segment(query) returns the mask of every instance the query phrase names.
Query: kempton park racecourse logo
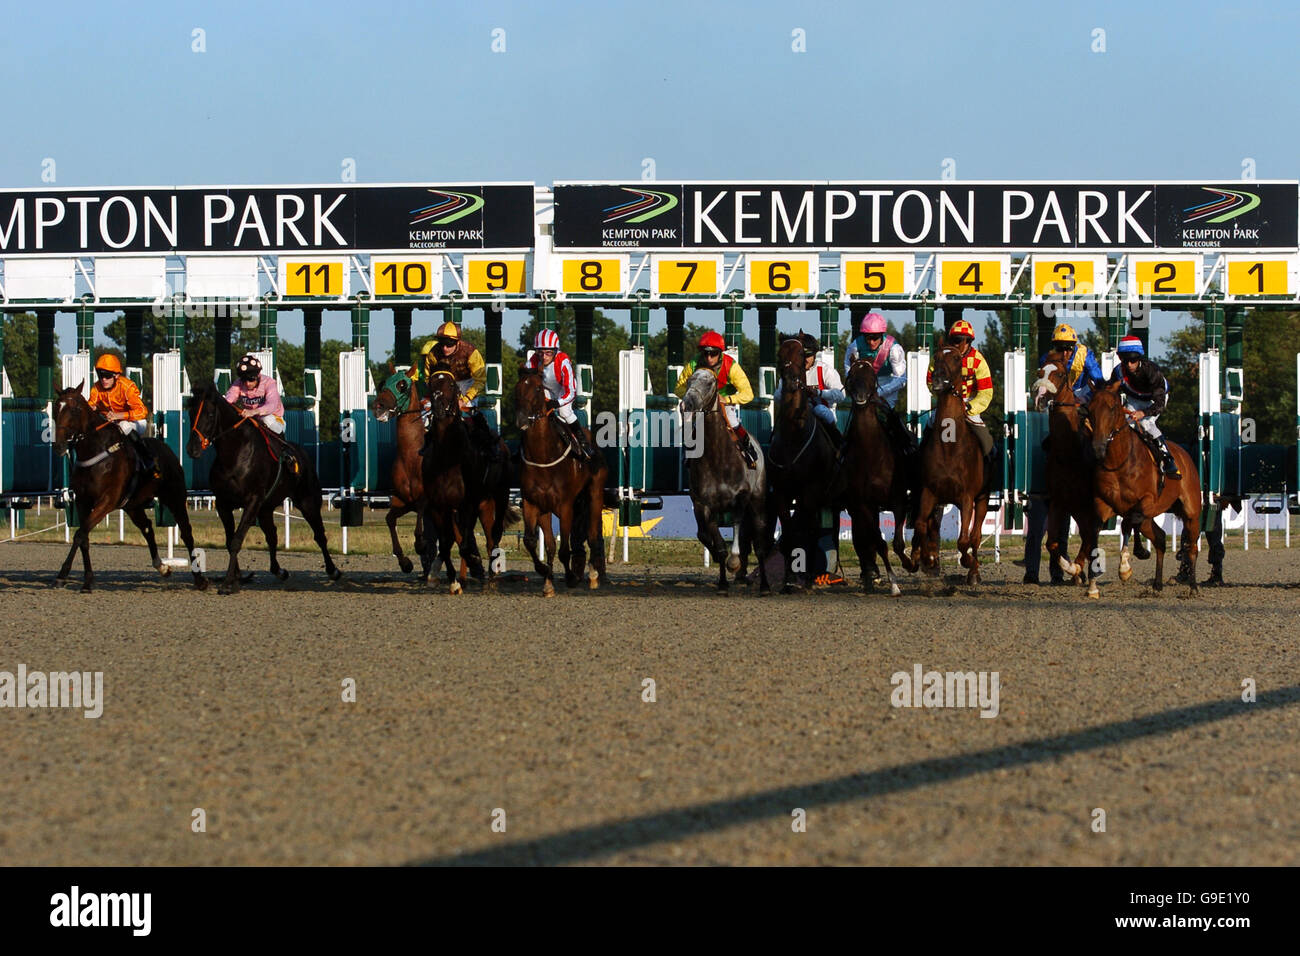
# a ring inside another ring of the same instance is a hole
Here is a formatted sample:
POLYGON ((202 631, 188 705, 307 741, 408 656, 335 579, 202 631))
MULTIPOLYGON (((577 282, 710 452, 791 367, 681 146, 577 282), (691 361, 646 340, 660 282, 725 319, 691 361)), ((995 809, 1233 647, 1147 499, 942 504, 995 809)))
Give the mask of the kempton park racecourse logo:
POLYGON ((623 191, 630 194, 632 198, 625 202, 604 208, 605 224, 622 221, 631 224, 640 224, 670 211, 678 204, 678 198, 670 193, 636 189, 629 187, 623 187, 623 191))
POLYGON ((1234 219, 1255 209, 1260 203, 1260 197, 1255 193, 1207 187, 1201 187, 1215 197, 1203 203, 1185 208, 1183 225, 1204 220, 1211 224, 1217 224, 1234 219))
POLYGON ((438 200, 434 203, 411 210, 412 219, 409 225, 446 225, 470 215, 482 208, 485 200, 480 196, 466 193, 430 189, 426 190, 438 200))

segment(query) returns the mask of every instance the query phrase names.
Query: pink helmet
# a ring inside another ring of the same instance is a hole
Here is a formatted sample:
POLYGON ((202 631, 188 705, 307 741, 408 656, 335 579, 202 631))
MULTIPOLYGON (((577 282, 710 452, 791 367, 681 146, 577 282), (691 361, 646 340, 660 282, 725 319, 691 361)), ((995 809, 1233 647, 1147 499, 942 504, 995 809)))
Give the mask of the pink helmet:
POLYGON ((864 316, 860 324, 860 334, 870 335, 877 334, 884 335, 887 331, 887 324, 885 319, 882 314, 875 312, 871 312, 864 316))
POLYGON ((542 329, 536 333, 534 341, 534 349, 546 349, 559 350, 559 340, 558 335, 554 330, 546 329, 542 329))

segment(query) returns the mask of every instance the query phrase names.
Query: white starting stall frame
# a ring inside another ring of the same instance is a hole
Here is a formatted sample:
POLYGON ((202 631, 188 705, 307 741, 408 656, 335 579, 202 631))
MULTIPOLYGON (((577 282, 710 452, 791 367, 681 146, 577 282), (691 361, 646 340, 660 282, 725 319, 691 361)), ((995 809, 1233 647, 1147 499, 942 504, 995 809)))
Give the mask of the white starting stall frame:
POLYGON ((355 494, 357 490, 369 490, 378 478, 378 434, 371 421, 370 403, 375 394, 375 386, 369 369, 368 354, 364 348, 339 353, 340 435, 343 458, 341 516, 343 554, 347 553, 348 527, 361 525, 361 501, 355 494))
MULTIPOLYGON (((185 447, 187 437, 184 426, 184 398, 191 391, 188 375, 182 365, 180 351, 155 352, 152 357, 152 398, 155 435, 174 452, 184 468, 186 462, 185 447)), ((167 526, 167 556, 163 563, 171 567, 184 568, 189 566, 188 558, 175 558, 176 530, 174 519, 167 526)), ((160 505, 156 511, 157 524, 162 522, 162 510, 160 505)))

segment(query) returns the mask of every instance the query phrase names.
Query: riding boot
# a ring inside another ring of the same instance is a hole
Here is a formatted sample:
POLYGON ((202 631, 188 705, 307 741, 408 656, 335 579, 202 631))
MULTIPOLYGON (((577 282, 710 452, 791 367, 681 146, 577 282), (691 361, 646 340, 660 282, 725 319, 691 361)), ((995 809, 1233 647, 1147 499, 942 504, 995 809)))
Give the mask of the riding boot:
POLYGON ((577 453, 584 462, 594 464, 597 459, 597 451, 588 438, 580 423, 576 419, 571 423, 567 423, 570 435, 577 453))
POLYGON ((1181 479, 1181 473, 1164 437, 1160 436, 1156 440, 1157 445, 1160 452, 1162 471, 1165 476, 1176 479, 1181 479))
POLYGON ((737 439, 737 444, 742 456, 750 468, 756 467, 757 461, 757 453, 754 448, 754 444, 743 425, 737 425, 733 427, 733 431, 737 439))
POLYGON ((491 430, 481 410, 475 409, 471 417, 473 431, 479 441, 490 464, 496 464, 500 462, 500 451, 496 437, 491 430))
POLYGON ((842 453, 845 447, 845 440, 843 434, 839 431, 838 427, 818 418, 819 424, 830 439, 838 459, 842 453))
POLYGON ((141 469, 148 472, 156 472, 156 465, 141 436, 137 431, 133 430, 126 433, 127 439, 134 449, 138 457, 141 469))

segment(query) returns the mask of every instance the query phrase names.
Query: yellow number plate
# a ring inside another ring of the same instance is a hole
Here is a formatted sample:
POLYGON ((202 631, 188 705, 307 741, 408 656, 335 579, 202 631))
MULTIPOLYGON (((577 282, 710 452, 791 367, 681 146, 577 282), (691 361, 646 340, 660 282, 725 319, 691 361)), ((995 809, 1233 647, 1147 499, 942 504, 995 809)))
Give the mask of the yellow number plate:
POLYGON ((1285 296, 1290 294, 1289 281, 1290 263, 1285 259, 1247 259, 1239 260, 1229 259, 1227 265, 1227 291, 1229 295, 1238 296, 1271 295, 1285 296))
POLYGON ((1038 296, 1078 296, 1093 295, 1100 287, 1102 277, 1096 273, 1097 262, 1092 259, 1041 259, 1035 255, 1033 263, 1033 293, 1038 296))
POLYGON ((300 262, 290 261, 284 264, 285 284, 284 293, 285 297, 294 296, 339 296, 344 294, 343 281, 344 262, 338 261, 318 261, 300 262))
POLYGON ((621 293, 621 260, 614 258, 591 258, 589 259, 567 259, 563 262, 562 281, 562 292, 566 294, 621 293))
POLYGON ((756 295, 786 295, 790 296, 816 294, 811 285, 811 262, 806 259, 769 259, 749 258, 748 263, 749 292, 756 295))
POLYGON ((1194 295, 1196 291, 1198 260, 1191 257, 1172 258, 1131 261, 1130 269, 1130 291, 1140 296, 1163 295, 1194 295))
POLYGON ((878 295, 906 295, 912 292, 913 278, 909 271, 915 268, 912 258, 847 259, 842 260, 842 278, 845 294, 853 296, 878 295))
POLYGON ((392 260, 373 260, 371 265, 375 296, 428 295, 435 294, 435 269, 441 271, 441 260, 396 261, 392 260))
POLYGON ((465 258, 467 293, 471 295, 520 294, 525 293, 526 263, 523 258, 465 258))
POLYGON ((940 261, 940 293, 945 296, 991 296, 1004 294, 1003 281, 1004 262, 999 259, 946 259, 940 261))
POLYGON ((718 294, 718 261, 714 259, 657 259, 657 286, 655 295, 699 294, 714 295, 718 294))

